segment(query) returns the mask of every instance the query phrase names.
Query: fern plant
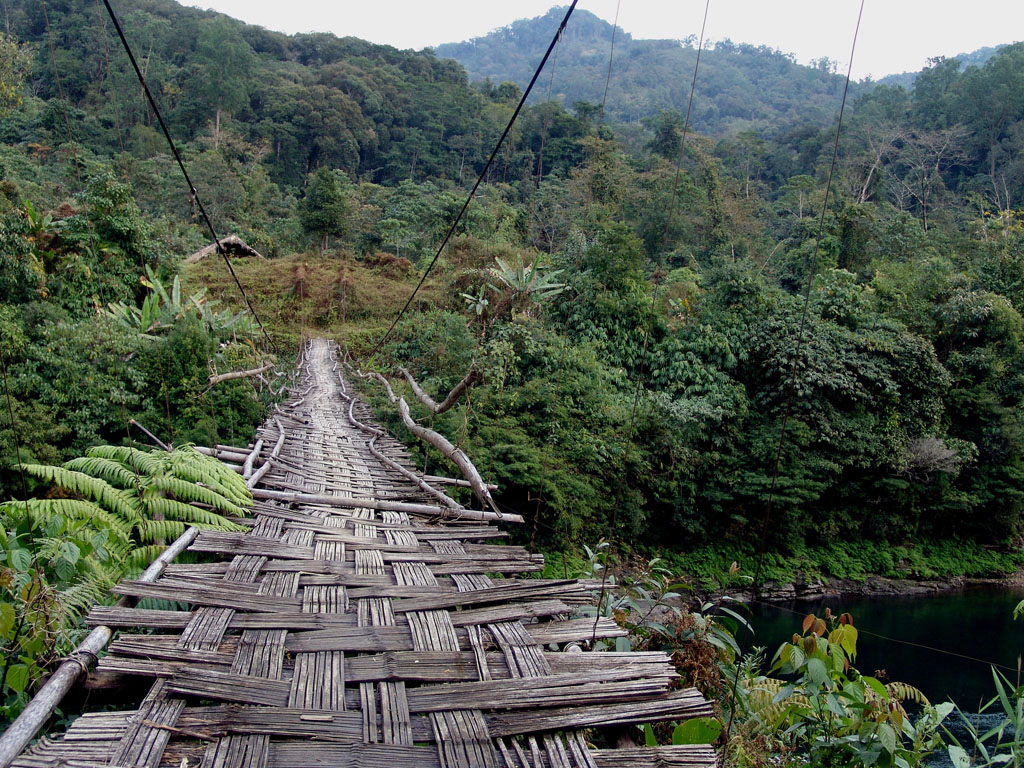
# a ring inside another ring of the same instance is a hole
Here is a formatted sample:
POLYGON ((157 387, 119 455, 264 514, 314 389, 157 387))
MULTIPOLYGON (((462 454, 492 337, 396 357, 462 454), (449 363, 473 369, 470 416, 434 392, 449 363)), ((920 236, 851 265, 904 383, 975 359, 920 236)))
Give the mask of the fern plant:
POLYGON ((253 500, 241 477, 188 445, 169 452, 100 445, 61 466, 25 464, 24 471, 54 486, 48 497, 0 504, 0 723, 16 715, 28 701, 30 684, 74 645, 82 631, 81 618, 92 605, 109 600, 110 587, 127 572, 140 569, 163 550, 163 541, 179 536, 189 526, 224 530, 242 530, 226 516, 243 516, 253 500))
POLYGON ((96 507, 95 516, 108 515, 110 522, 127 538, 126 565, 134 568, 149 562, 159 553, 164 540, 176 538, 189 526, 221 530, 244 530, 225 516, 243 517, 253 500, 241 477, 217 461, 197 452, 192 446, 182 446, 170 452, 155 449, 147 451, 121 446, 97 446, 87 450, 85 456, 71 460, 60 467, 45 465, 25 464, 25 471, 90 502, 96 507))

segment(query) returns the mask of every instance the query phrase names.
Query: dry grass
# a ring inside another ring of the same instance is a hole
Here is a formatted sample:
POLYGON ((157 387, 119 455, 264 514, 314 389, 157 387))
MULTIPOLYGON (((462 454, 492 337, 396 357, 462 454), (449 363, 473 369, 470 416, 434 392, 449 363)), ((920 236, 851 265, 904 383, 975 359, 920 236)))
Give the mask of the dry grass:
MULTIPOLYGON (((311 334, 362 339, 383 331, 401 309, 418 280, 419 273, 406 260, 384 255, 361 261, 346 253, 325 255, 297 254, 274 259, 233 258, 232 264, 254 307, 270 333, 285 342, 290 342, 311 334)), ((195 264, 181 264, 181 273, 185 290, 190 293, 204 286, 210 296, 237 311, 245 306, 222 259, 211 258, 195 264)), ((438 301, 444 279, 431 277, 418 294, 413 309, 427 308, 438 301)))

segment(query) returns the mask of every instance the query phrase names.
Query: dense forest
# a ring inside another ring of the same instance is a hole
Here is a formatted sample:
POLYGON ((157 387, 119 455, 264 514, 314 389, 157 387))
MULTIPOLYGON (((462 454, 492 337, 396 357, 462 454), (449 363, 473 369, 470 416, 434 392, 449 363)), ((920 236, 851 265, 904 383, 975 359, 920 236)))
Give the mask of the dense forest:
MULTIPOLYGON (((1024 501, 1024 44, 1006 45, 970 62, 939 58, 903 85, 853 83, 841 133, 834 181, 825 199, 843 84, 828 60, 808 68, 771 49, 718 42, 702 59, 686 141, 683 115, 695 53, 692 42, 617 39, 607 110, 600 106, 611 26, 580 11, 478 190, 437 267, 383 349, 371 354, 426 268, 522 95, 520 87, 558 23, 556 11, 471 42, 415 53, 328 34, 285 35, 164 0, 119 2, 124 28, 219 235, 236 234, 265 257, 236 257, 235 269, 277 349, 268 348, 221 260, 183 261, 211 241, 101 5, 81 0, 7 0, 0 39, 0 320, 4 397, 0 414, 0 494, 58 504, 99 485, 60 486, 57 466, 102 468, 131 485, 132 418, 178 448, 166 465, 200 477, 188 444, 247 443, 277 393, 253 377, 211 384, 211 376, 273 360, 283 372, 303 336, 337 339, 362 366, 392 373, 403 364, 435 395, 478 372, 466 399, 443 415, 417 414, 471 455, 504 508, 527 517, 520 539, 578 562, 584 547, 612 538, 627 558, 659 554, 706 585, 736 566, 749 572, 766 529, 766 578, 1001 575, 1020 567, 1024 501), (775 477, 775 456, 786 411, 789 421, 775 477)), ((66 594, 89 567, 109 581, 140 563, 126 554, 130 539, 144 554, 186 524, 174 518, 96 531, 107 518, 90 511, 60 543, 69 520, 28 504, 0 503, 4 717, 23 706, 29 680, 67 645, 88 592, 23 632, 37 594, 66 594)), ((380 390, 364 392, 399 436, 408 435, 380 390)), ((433 472, 446 460, 410 440, 417 462, 433 472)), ((228 511, 245 500, 219 479, 228 511)), ((153 460, 154 484, 168 469, 153 460)))
MULTIPOLYGON (((706 120, 722 132, 690 134, 677 183, 673 182, 683 126, 677 110, 656 110, 628 142, 618 141, 619 123, 590 101, 537 103, 524 110, 413 316, 404 318, 386 359, 411 365, 440 392, 475 364, 484 374, 469 403, 439 419, 502 488, 501 502, 538 520, 536 535, 552 546, 576 545, 605 535, 613 506, 624 536, 689 550, 710 543, 742 551, 756 540, 763 519, 835 126, 823 118, 754 132, 706 120)), ((779 552, 840 548, 866 533, 897 546, 955 539, 1007 546, 1020 535, 1024 473, 1021 226, 1024 45, 1006 46, 980 67, 944 60, 919 73, 913 91, 887 86, 862 88, 847 115, 820 249, 768 538, 779 552)), ((471 82, 455 61, 324 34, 286 36, 169 2, 139 2, 123 9, 124 23, 218 229, 239 234, 271 259, 251 265, 256 306, 282 342, 305 331, 342 334, 357 354, 377 339, 444 232, 521 93, 512 82, 471 82)), ((200 300, 159 302, 165 317, 148 330, 129 309, 173 280, 182 256, 208 242, 112 30, 90 3, 7 4, 4 58, 2 310, 14 416, 28 457, 51 462, 78 454, 91 443, 124 439, 124 410, 179 441, 242 440, 260 418, 261 404, 243 384, 204 389, 209 358, 222 368, 254 353, 235 325, 248 322, 200 300)), ((807 99, 837 113, 838 81, 766 50, 718 48, 700 77, 695 103, 700 116, 776 59, 807 79, 807 99)), ((184 270, 185 291, 242 306, 219 266, 213 262, 184 270)), ((5 491, 17 491, 9 417, 1 416, 5 491)), ((594 20, 582 15, 581 31, 565 45, 580 45, 594 20)), ((873 570, 900 567, 887 548, 873 570)), ((804 80, 788 80, 796 100, 804 80)))
MULTIPOLYGON (((681 93, 662 93, 651 83, 687 81, 693 47, 621 40, 606 115, 594 98, 606 60, 609 26, 583 13, 562 42, 550 100, 527 104, 424 291, 373 366, 408 365, 432 391, 447 391, 474 365, 480 376, 467 401, 436 421, 500 487, 499 503, 526 515, 535 545, 573 550, 611 535, 644 549, 686 553, 691 571, 752 557, 760 539, 791 374, 794 394, 768 528, 769 574, 782 580, 806 573, 931 575, 1000 572, 1017 566, 1024 501, 1024 322, 1018 309, 1024 302, 1024 44, 1004 46, 978 66, 940 59, 904 87, 862 84, 853 88, 819 246, 816 240, 843 82, 826 67, 806 68, 774 50, 718 44, 697 77, 693 127, 682 150, 681 93), (797 342, 813 254, 817 255, 803 345, 797 342), (676 76, 641 79, 659 68, 676 76)), ((0 328, 11 408, 0 412, 0 487, 8 499, 23 493, 16 460, 54 464, 80 456, 93 444, 123 442, 132 417, 176 443, 246 442, 265 410, 272 391, 243 380, 208 386, 209 374, 243 366, 266 353, 222 262, 181 263, 209 241, 110 25, 93 2, 6 3, 0 66, 0 328)), ((455 60, 324 34, 286 36, 164 0, 137 0, 120 8, 127 33, 218 230, 237 234, 268 258, 239 261, 239 273, 284 359, 302 334, 329 334, 364 356, 386 329, 443 236, 522 93, 515 80, 556 27, 550 15, 471 43, 479 56, 500 43, 519 57, 505 74, 474 82, 455 60)), ((442 458, 421 452, 418 460, 435 467, 442 458)))

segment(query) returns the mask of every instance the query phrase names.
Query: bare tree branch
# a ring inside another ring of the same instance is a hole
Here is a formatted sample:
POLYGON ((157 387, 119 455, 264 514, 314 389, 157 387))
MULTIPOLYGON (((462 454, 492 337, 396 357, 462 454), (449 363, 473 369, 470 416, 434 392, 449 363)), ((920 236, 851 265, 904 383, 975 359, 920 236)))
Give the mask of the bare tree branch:
POLYGON ((438 404, 422 389, 408 370, 403 367, 398 367, 399 371, 404 377, 419 401, 435 414, 442 414, 454 406, 460 396, 480 377, 475 368, 471 368, 464 378, 458 383, 453 388, 442 402, 438 404))
POLYGON ((222 374, 211 375, 208 379, 208 386, 213 386, 224 381, 236 379, 256 376, 272 368, 273 363, 268 363, 257 369, 236 371, 222 374))
POLYGON ((411 415, 409 407, 403 397, 396 396, 390 382, 377 372, 364 373, 353 367, 355 374, 365 379, 374 378, 383 384, 391 402, 397 404, 404 424, 417 437, 433 446, 455 464, 470 483, 474 493, 483 505, 487 506, 501 514, 483 479, 472 462, 464 452, 455 446, 440 433, 417 424, 411 415))

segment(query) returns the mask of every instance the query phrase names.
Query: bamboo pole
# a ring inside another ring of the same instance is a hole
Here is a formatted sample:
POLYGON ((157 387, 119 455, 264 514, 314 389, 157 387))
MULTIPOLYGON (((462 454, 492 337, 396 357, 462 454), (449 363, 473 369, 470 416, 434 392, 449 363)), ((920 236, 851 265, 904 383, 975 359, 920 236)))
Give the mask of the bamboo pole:
POLYGON ((517 514, 501 513, 485 510, 464 509, 455 511, 440 506, 363 498, 334 496, 300 493, 289 493, 256 488, 251 491, 254 498, 302 504, 332 506, 346 508, 361 508, 390 511, 395 511, 426 516, 483 521, 498 521, 524 523, 523 517, 517 514))
POLYGON ((249 477, 247 479, 247 484, 250 490, 256 485, 269 470, 277 458, 283 446, 285 439, 285 432, 279 420, 275 418, 274 422, 278 429, 279 435, 272 453, 259 469, 249 477))
MULTIPOLYGON (((0 768, 8 768, 51 716, 69 690, 89 668, 110 641, 113 633, 109 627, 97 626, 61 664, 56 671, 37 693, 18 717, 0 736, 0 768)), ((146 570, 138 580, 142 582, 155 582, 170 562, 188 547, 198 535, 199 529, 191 526, 167 548, 146 570)), ((129 605, 129 599, 123 598, 116 605, 129 605)))
POLYGON ((150 438, 151 441, 164 451, 168 452, 172 452, 172 448, 163 442, 151 432, 134 419, 129 419, 129 424, 137 428, 150 438))
POLYGON ((255 461, 262 449, 264 443, 264 439, 258 439, 251 453, 246 458, 243 464, 243 476, 247 481, 252 475, 255 461))
MULTIPOLYGON (((472 484, 467 480, 431 475, 424 475, 423 479, 429 483, 444 485, 448 485, 471 488, 472 484)), ((486 487, 491 491, 498 491, 498 485, 489 482, 486 487)))

